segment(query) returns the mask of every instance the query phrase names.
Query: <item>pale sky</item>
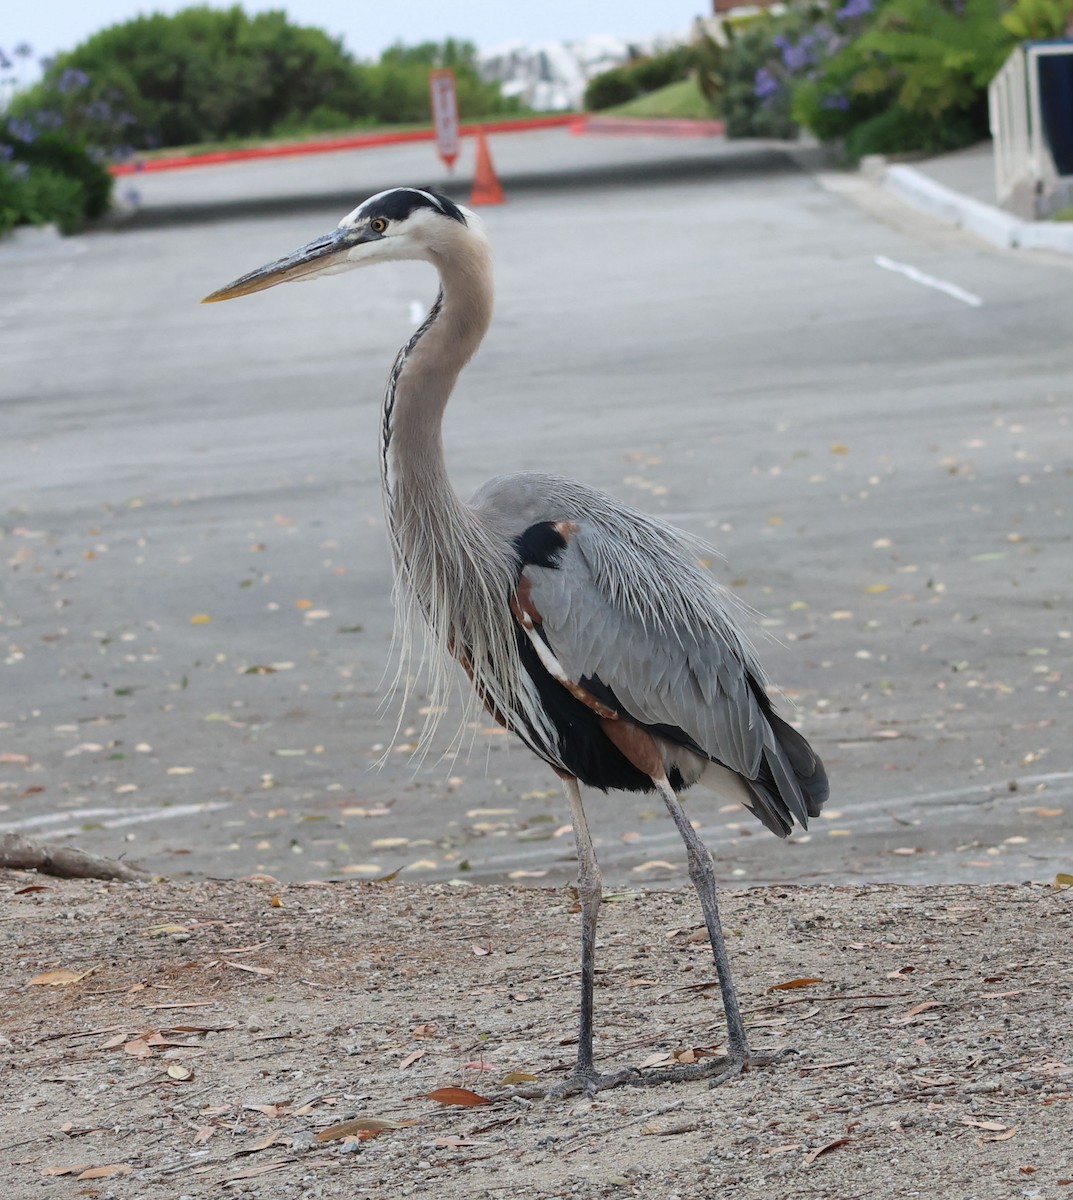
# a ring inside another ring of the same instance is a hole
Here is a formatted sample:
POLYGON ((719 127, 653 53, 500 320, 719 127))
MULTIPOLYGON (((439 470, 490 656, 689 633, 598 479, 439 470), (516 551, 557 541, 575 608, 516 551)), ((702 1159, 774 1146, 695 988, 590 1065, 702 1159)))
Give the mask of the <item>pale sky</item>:
MULTIPOLYGON (((596 34, 611 34, 626 38, 687 31, 694 16, 710 10, 710 0, 503 0, 366 0, 356 3, 337 0, 245 0, 247 12, 283 8, 295 24, 320 26, 335 37, 341 35, 348 49, 360 58, 376 57, 381 50, 398 40, 414 43, 454 36, 475 42, 480 48, 491 48, 512 40, 531 42, 574 39, 596 34)), ((0 47, 10 56, 15 43, 28 42, 38 57, 70 49, 95 31, 145 12, 174 12, 187 5, 181 0, 44 0, 40 3, 20 5, 9 11, 0 47)))

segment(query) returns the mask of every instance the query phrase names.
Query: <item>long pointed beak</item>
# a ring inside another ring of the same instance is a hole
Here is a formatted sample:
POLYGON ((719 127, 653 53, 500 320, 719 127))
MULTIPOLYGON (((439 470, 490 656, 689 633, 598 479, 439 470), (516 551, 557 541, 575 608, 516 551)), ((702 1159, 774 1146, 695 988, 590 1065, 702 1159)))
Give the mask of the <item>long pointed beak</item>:
POLYGON ((213 303, 243 296, 269 288, 281 283, 298 279, 326 271, 343 258, 348 250, 362 240, 362 233, 353 229, 338 228, 279 259, 244 275, 205 297, 201 303, 213 303))

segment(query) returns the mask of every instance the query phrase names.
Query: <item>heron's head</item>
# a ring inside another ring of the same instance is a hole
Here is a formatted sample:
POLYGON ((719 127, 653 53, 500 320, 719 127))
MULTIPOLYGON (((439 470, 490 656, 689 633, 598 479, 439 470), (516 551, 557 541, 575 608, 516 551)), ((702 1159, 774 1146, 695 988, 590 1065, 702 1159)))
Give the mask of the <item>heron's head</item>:
POLYGON ((341 272, 352 268, 392 260, 424 260, 436 263, 451 257, 476 239, 483 240, 477 216, 444 196, 428 190, 402 187, 380 192, 362 203, 342 220, 336 229, 283 257, 245 275, 205 297, 202 303, 212 303, 250 294, 285 282, 341 272))

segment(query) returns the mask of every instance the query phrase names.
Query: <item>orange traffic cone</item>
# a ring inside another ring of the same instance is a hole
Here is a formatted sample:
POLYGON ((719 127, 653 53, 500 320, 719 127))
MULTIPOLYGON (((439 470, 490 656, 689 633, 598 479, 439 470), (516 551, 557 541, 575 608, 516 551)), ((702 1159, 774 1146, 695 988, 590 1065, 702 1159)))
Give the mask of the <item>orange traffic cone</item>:
POLYGON ((505 198, 502 187, 494 169, 485 133, 482 129, 478 134, 476 165, 472 190, 469 202, 471 206, 502 204, 505 198))

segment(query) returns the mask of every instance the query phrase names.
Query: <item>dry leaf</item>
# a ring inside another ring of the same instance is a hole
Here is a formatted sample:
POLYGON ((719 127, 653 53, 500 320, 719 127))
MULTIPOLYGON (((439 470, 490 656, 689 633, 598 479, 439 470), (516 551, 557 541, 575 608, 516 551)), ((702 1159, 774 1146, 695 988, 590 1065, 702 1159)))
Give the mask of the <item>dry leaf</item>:
POLYGON ((989 1131, 1006 1131, 1010 1127, 1001 1122, 990 1120, 981 1120, 971 1117, 963 1117, 961 1123, 971 1127, 989 1131))
POLYGON ((89 1168, 89 1164, 79 1164, 75 1165, 47 1167, 41 1170, 41 1175, 49 1177, 54 1177, 72 1174, 85 1170, 89 1168))
POLYGON ((80 981, 88 976, 99 968, 92 967, 85 971, 80 973, 65 969, 59 969, 42 973, 28 981, 28 985, 37 985, 59 987, 67 986, 80 981))
POLYGON ((979 1139, 980 1143, 993 1142, 999 1142, 1012 1139, 1017 1133, 1017 1127, 1012 1127, 1001 1133, 997 1133, 992 1136, 986 1136, 979 1139))
POLYGON ((201 613, 196 613, 190 619, 190 623, 197 625, 206 624, 211 622, 212 618, 209 614, 201 613))
POLYGON ((1073 874, 1063 873, 1061 872, 1056 874, 1054 882, 1055 887, 1073 887, 1073 874))
POLYGON ((167 1075, 171 1078, 178 1081, 187 1081, 193 1078, 193 1072, 187 1068, 178 1064, 173 1063, 167 1067, 167 1075))
POLYGON ((131 1164, 123 1163, 113 1164, 91 1167, 83 1171, 75 1178, 80 1181, 84 1180, 108 1178, 117 1175, 130 1174, 134 1169, 131 1164))
POLYGON ((501 1086, 511 1086, 522 1083, 539 1081, 536 1075, 524 1071, 516 1070, 505 1074, 501 1080, 501 1086))
POLYGON ((456 1136, 447 1136, 436 1140, 435 1146, 445 1148, 455 1148, 476 1147, 485 1144, 479 1141, 456 1136))
POLYGON ((47 890, 51 890, 50 885, 32 884, 15 890, 14 895, 20 895, 47 890))
POLYGON ((813 1163, 817 1158, 831 1150, 851 1142, 853 1139, 849 1137, 842 1137, 816 1148, 804 1156, 804 1161, 807 1165, 813 1163))
POLYGON ((406 1056, 400 1063, 400 1069, 405 1069, 410 1066, 426 1054, 426 1050, 420 1048, 406 1056))
POLYGON ((898 1024, 904 1024, 910 1021, 916 1016, 924 1012, 933 1008, 942 1006, 942 1002, 936 1001, 926 1001, 915 1006, 899 1017, 894 1019, 891 1023, 898 1024))
POLYGON ((660 1051, 650 1055, 638 1064, 638 1070, 643 1070, 657 1065, 669 1063, 671 1059, 671 1053, 664 1051, 660 1051))
POLYGON ((250 1146, 244 1147, 235 1152, 236 1157, 247 1156, 256 1153, 268 1148, 277 1143, 279 1136, 276 1132, 265 1137, 260 1141, 250 1146))
POLYGON ((417 1123, 413 1121, 399 1121, 386 1118, 372 1117, 360 1117, 329 1126, 314 1135, 319 1142, 326 1142, 359 1135, 363 1133, 373 1135, 383 1132, 411 1126, 417 1123))
POLYGON ((770 992, 785 990, 801 988, 825 981, 820 978, 807 977, 805 978, 799 978, 787 981, 770 986, 766 991, 770 992))
POLYGON ((275 971, 272 969, 254 966, 238 962, 228 960, 226 964, 234 968, 261 976, 269 977, 274 975, 275 971))
POLYGON ((492 1103, 490 1099, 477 1094, 468 1089, 460 1087, 443 1087, 428 1093, 420 1094, 424 1098, 431 1099, 440 1104, 449 1105, 474 1106, 492 1103))

